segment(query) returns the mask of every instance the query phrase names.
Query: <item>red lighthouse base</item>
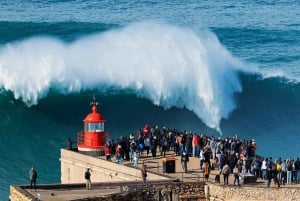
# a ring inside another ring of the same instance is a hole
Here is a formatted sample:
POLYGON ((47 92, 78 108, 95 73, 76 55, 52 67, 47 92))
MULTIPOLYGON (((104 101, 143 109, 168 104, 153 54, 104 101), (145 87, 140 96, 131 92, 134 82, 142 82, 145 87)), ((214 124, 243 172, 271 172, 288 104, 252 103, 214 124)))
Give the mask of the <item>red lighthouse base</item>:
POLYGON ((86 133, 80 132, 82 133, 78 133, 78 140, 77 138, 78 144, 77 144, 79 152, 80 151, 93 151, 104 150, 105 146, 105 134, 103 133, 86 133))

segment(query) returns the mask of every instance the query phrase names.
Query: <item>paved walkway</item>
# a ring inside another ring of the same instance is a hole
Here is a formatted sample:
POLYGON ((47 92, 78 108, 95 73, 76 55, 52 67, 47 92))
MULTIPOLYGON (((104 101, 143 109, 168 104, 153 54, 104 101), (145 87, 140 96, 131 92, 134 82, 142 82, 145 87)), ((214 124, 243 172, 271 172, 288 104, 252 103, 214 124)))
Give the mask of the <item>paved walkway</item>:
MULTIPOLYGON (((141 158, 139 164, 141 164, 143 160, 147 165, 149 169, 149 171, 153 171, 173 177, 174 179, 178 179, 181 181, 187 182, 198 181, 204 181, 204 176, 202 172, 200 172, 200 159, 196 157, 190 157, 189 159, 188 168, 188 172, 184 174, 180 161, 180 156, 176 156, 170 152, 167 156, 167 157, 171 157, 176 159, 175 162, 176 165, 175 170, 176 168, 176 173, 163 173, 163 162, 164 158, 160 157, 153 159, 149 157, 150 158, 141 158), (158 168, 157 164, 159 164, 158 168)), ((253 183, 243 184, 243 183, 242 179, 240 182, 241 186, 252 186, 267 187, 267 180, 263 180, 259 178, 258 178, 255 183, 253 183)), ((219 174, 219 170, 215 169, 210 172, 209 180, 207 181, 211 182, 215 182, 215 175, 219 174)), ((299 187, 300 189, 300 184, 297 184, 293 183, 289 185, 281 185, 281 187, 299 187)), ((233 186, 234 175, 233 177, 232 173, 229 177, 229 186, 233 186)), ((221 183, 219 184, 223 185, 223 177, 221 174, 221 179, 220 177, 221 183)), ((275 187, 273 182, 272 181, 271 186, 271 187, 275 187)), ((211 162, 214 163, 213 159, 211 162)))

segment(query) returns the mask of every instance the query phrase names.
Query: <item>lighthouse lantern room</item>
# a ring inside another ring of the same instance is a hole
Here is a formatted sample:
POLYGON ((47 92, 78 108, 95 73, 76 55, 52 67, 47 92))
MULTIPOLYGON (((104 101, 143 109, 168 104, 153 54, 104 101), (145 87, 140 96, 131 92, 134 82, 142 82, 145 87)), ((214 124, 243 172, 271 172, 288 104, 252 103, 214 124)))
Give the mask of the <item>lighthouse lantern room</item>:
POLYGON ((84 124, 84 131, 78 134, 78 141, 77 139, 78 145, 78 150, 81 151, 96 151, 103 148, 105 145, 105 139, 104 124, 105 120, 102 116, 97 110, 98 103, 95 98, 96 97, 93 97, 93 101, 91 102, 92 108, 92 112, 86 116, 87 117, 83 120, 84 124))

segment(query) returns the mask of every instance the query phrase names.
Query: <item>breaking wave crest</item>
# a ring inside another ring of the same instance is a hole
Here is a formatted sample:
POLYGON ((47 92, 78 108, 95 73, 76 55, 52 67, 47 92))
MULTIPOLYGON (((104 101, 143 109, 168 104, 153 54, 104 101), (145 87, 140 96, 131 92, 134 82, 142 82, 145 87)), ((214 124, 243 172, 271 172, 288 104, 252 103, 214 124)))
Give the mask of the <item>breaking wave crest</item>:
POLYGON ((21 99, 26 105, 31 106, 37 104, 39 100, 47 96, 50 89, 65 94, 88 90, 111 91, 128 90, 140 97, 148 99, 154 104, 168 109, 172 107, 185 108, 193 112, 209 127, 220 130, 219 125, 222 118, 227 118, 236 106, 233 95, 242 91, 237 71, 244 69, 244 64, 230 54, 213 33, 207 30, 201 32, 179 27, 149 22, 143 22, 112 30, 83 37, 71 43, 66 43, 56 38, 46 37, 33 37, 17 42, 7 43, 0 50, 0 86, 6 90, 12 91, 16 99, 21 99))

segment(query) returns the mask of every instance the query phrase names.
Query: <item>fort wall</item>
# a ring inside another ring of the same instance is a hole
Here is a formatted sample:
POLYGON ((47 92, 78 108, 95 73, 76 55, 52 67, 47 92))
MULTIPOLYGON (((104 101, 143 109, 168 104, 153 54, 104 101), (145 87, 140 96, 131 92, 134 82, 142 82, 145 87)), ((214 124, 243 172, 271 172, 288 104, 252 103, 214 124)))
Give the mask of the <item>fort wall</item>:
MULTIPOLYGON (((127 185, 124 182, 121 192, 112 194, 95 196, 88 198, 89 200, 94 201, 162 201, 166 200, 179 201, 205 201, 203 200, 212 201, 238 201, 242 200, 253 201, 280 201, 284 200, 289 201, 294 201, 299 200, 300 192, 300 188, 287 187, 277 188, 273 187, 269 188, 265 187, 257 187, 251 186, 241 187, 225 186, 211 183, 197 182, 171 182, 173 183, 138 185, 132 183, 127 185)), ((22 187, 16 186, 11 186, 10 190, 11 194, 11 201, 23 201, 36 200, 36 198, 26 192, 22 187)), ((42 188, 57 189, 64 188, 67 186, 61 185, 46 185, 42 188)), ((79 201, 87 200, 87 198, 72 199, 74 200, 79 201)), ((72 189, 72 185, 68 185, 68 189, 72 189)), ((78 188, 78 185, 74 185, 74 188, 78 188)))
MULTIPOLYGON (((61 159, 60 157, 61 165, 61 184, 74 183, 85 183, 84 174, 87 168, 90 168, 92 176, 91 175, 92 182, 102 182, 125 181, 142 181, 140 169, 126 166, 121 164, 111 162, 103 159, 72 151, 63 149, 61 149, 61 159)), ((171 180, 168 176, 160 174, 156 174, 148 172, 147 180, 171 180)))

